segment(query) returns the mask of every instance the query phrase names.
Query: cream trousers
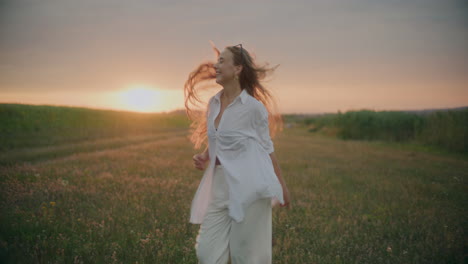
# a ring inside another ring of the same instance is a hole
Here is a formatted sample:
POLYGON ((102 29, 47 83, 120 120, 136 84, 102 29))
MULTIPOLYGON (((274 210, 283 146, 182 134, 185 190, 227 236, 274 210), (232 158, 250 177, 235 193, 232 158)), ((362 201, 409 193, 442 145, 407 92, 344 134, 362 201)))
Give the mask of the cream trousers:
POLYGON ((272 215, 271 198, 256 200, 250 205, 245 213, 245 217, 243 221, 238 223, 231 218, 228 214, 228 207, 229 197, 228 186, 222 169, 222 165, 216 165, 213 180, 212 199, 198 233, 195 246, 197 258, 200 264, 227 264, 230 258, 231 264, 270 264, 272 261, 272 215))

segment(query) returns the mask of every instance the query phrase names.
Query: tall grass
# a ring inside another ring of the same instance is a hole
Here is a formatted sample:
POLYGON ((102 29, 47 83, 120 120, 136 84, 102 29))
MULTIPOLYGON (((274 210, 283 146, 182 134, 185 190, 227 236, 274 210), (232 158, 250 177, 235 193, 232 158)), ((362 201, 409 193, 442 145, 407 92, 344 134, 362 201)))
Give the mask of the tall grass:
POLYGON ((468 109, 464 109, 466 110, 458 111, 434 112, 426 117, 425 126, 420 131, 416 138, 420 142, 463 153, 468 153, 468 109))
POLYGON ((331 114, 305 119, 301 121, 310 126, 309 131, 314 132, 321 132, 333 135, 342 139, 379 140, 393 142, 407 142, 423 144, 458 153, 468 154, 468 109, 461 110, 437 111, 426 114, 420 114, 397 111, 380 111, 378 112, 369 110, 351 111, 345 113, 331 114))

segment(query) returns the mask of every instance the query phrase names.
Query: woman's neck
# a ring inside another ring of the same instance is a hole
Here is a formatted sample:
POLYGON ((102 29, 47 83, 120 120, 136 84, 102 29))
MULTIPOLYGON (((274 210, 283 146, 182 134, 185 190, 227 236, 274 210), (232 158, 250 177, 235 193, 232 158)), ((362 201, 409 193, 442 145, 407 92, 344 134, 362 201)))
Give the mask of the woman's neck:
POLYGON ((239 82, 231 82, 233 83, 223 85, 223 89, 222 96, 229 101, 237 97, 242 91, 239 82))

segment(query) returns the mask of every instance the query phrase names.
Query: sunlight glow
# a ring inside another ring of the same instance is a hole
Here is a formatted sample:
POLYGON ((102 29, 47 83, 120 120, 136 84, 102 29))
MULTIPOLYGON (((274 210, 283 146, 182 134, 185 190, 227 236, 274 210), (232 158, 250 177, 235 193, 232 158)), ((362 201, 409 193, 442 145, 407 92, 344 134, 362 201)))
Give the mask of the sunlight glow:
POLYGON ((132 111, 143 112, 157 112, 168 111, 181 106, 180 102, 183 98, 181 91, 171 90, 167 90, 155 89, 149 86, 141 85, 133 85, 128 88, 118 93, 118 102, 119 108, 132 111))

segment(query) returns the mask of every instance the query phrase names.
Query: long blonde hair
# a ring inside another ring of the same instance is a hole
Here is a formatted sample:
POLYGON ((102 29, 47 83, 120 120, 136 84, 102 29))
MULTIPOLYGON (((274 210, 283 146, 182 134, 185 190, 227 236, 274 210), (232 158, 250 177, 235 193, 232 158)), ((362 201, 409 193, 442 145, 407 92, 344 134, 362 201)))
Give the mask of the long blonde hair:
MULTIPOLYGON (((243 67, 239 76, 239 80, 241 89, 245 89, 249 94, 264 104, 269 114, 269 125, 271 138, 275 137, 278 131, 283 131, 283 121, 281 116, 278 112, 277 104, 275 99, 272 94, 261 82, 268 75, 274 71, 279 65, 271 68, 267 67, 268 63, 263 66, 257 66, 248 51, 237 46, 228 46, 226 47, 233 55, 233 61, 234 65, 242 65, 243 67)), ((191 72, 184 86, 185 106, 187 115, 192 122, 190 125, 190 134, 189 138, 196 150, 203 144, 207 145, 207 103, 202 101, 197 91, 205 90, 215 85, 211 85, 205 82, 216 79, 216 72, 214 66, 215 62, 209 61, 200 64, 195 70, 191 72), (203 111, 196 111, 191 108, 191 105, 196 106, 202 104, 203 111)), ((213 45, 214 50, 219 57, 220 51, 213 45)))

